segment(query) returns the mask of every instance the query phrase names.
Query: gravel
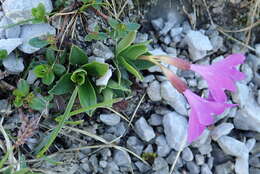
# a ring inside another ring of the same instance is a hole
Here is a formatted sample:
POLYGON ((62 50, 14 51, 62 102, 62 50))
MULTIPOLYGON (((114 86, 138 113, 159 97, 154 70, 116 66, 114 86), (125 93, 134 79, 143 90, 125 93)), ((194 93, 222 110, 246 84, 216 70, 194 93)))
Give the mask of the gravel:
POLYGON ((182 152, 182 159, 186 161, 192 161, 194 157, 192 152, 190 148, 188 147, 184 148, 184 150, 182 152))
POLYGON ((114 54, 110 48, 105 45, 101 42, 97 41, 99 42, 96 42, 96 43, 92 45, 93 53, 94 55, 102 58, 108 60, 106 59, 110 59, 114 57, 114 54))
POLYGON ((115 114, 101 114, 100 116, 100 120, 104 123, 109 126, 113 126, 117 125, 120 121, 121 120, 119 116, 115 114))
POLYGON ((181 148, 183 143, 186 143, 187 139, 187 130, 188 124, 186 118, 180 115, 175 112, 172 112, 167 114, 163 117, 163 121, 164 133, 165 133, 167 142, 169 146, 177 151, 179 151, 181 148))
POLYGON ((171 149, 167 143, 166 140, 165 136, 161 135, 157 137, 156 136, 155 142, 157 145, 157 152, 155 152, 159 155, 157 156, 163 157, 167 156, 169 153, 171 149))
POLYGON ((139 137, 143 140, 147 142, 148 142, 155 137, 155 133, 152 127, 148 125, 147 121, 142 117, 136 121, 135 124, 135 130, 139 137))
POLYGON ((162 116, 156 114, 152 114, 149 119, 148 121, 149 125, 153 126, 157 126, 162 125, 162 116))
POLYGON ((182 115, 187 115, 187 107, 186 109, 187 103, 183 95, 178 92, 171 84, 169 81, 165 81, 161 83, 161 95, 164 100, 177 112, 182 115))
POLYGON ((222 136, 227 135, 228 135, 234 127, 234 125, 230 123, 223 123, 219 125, 212 130, 211 135, 212 139, 216 141, 218 141, 216 140, 222 136))
POLYGON ((207 53, 207 51, 209 51, 213 49, 213 47, 208 37, 203 34, 199 31, 189 31, 187 34, 185 39, 188 45, 189 49, 189 53, 193 61, 196 61, 201 59, 205 57, 207 53))
POLYGON ((154 81, 150 83, 147 89, 147 93, 149 97, 152 101, 160 101, 162 98, 160 92, 160 83, 158 81, 154 81))
POLYGON ((109 83, 108 82, 112 76, 112 71, 113 70, 109 69, 108 70, 105 74, 105 75, 101 77, 96 80, 96 85, 99 86, 105 86, 109 83))
POLYGON ((226 154, 231 155, 237 157, 243 157, 244 155, 249 153, 248 149, 245 144, 231 137, 227 136, 223 136, 217 140, 217 142, 222 149, 226 154))

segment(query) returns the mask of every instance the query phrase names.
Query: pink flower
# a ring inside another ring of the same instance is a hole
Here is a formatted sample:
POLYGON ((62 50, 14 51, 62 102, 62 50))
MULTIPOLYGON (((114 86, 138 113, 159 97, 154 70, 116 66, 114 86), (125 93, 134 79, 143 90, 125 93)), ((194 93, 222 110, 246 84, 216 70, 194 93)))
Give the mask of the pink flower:
POLYGON ((245 75, 241 72, 239 72, 236 68, 236 66, 243 63, 245 59, 245 56, 241 54, 232 54, 226 58, 209 66, 201 65, 196 65, 194 64, 190 65, 190 69, 198 73, 199 74, 207 81, 209 90, 211 94, 215 101, 220 102, 224 102, 228 99, 225 93, 225 90, 234 91, 232 92, 236 91, 235 81, 244 79, 245 75))
POLYGON ((183 93, 191 107, 191 110, 189 115, 188 136, 188 142, 190 143, 198 138, 203 132, 206 127, 207 126, 213 124, 214 120, 214 115, 218 115, 224 112, 226 108, 237 106, 234 104, 229 104, 221 102, 211 101, 202 98, 195 94, 191 91, 188 89, 183 92, 183 93))

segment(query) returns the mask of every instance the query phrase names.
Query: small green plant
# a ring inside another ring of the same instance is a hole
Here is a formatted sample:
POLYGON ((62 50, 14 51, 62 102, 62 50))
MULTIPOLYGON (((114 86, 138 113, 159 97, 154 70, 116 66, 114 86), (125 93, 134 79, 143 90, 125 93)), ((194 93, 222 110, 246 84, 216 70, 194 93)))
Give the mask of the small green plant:
POLYGON ((51 49, 47 49, 46 54, 46 61, 42 61, 41 64, 34 67, 34 72, 37 77, 42 79, 42 83, 46 85, 51 85, 53 82, 55 78, 55 76, 61 76, 66 70, 66 68, 61 64, 56 63, 55 58, 54 51, 51 49))
POLYGON ((148 153, 143 153, 141 157, 142 157, 142 159, 152 164, 155 159, 158 155, 156 153, 146 152, 148 153))
POLYGON ((17 87, 18 88, 13 91, 13 95, 15 96, 14 102, 13 102, 16 107, 21 107, 30 108, 34 110, 41 111, 42 111, 49 108, 50 106, 50 102, 52 99, 52 95, 44 97, 40 96, 36 96, 33 92, 30 92, 30 87, 28 83, 23 79, 20 79, 18 83, 17 87))
POLYGON ((1 60, 7 57, 8 55, 8 54, 7 50, 3 49, 0 49, 0 60, 1 60))

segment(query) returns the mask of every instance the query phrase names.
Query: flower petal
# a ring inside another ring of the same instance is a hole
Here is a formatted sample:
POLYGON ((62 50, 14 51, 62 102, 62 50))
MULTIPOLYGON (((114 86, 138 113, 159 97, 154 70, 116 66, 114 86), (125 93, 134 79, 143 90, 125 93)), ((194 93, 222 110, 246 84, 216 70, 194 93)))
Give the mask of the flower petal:
POLYGON ((224 59, 217 62, 212 65, 213 66, 215 66, 222 67, 220 66, 229 67, 233 66, 233 67, 243 63, 245 59, 245 56, 242 54, 236 53, 238 54, 232 54, 228 56, 224 59))
POLYGON ((206 127, 206 126, 203 125, 199 123, 198 119, 197 118, 196 114, 192 108, 191 111, 189 115, 188 136, 188 142, 190 143, 197 139, 203 132, 206 127))

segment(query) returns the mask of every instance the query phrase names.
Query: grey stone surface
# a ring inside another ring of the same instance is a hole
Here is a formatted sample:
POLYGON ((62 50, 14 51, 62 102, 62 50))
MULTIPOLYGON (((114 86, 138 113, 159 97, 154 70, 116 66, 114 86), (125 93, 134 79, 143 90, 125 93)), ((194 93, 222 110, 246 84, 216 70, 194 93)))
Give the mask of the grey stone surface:
POLYGON ((182 148, 183 144, 186 145, 187 141, 187 130, 188 124, 186 118, 180 115, 175 112, 172 112, 167 114, 163 117, 163 121, 164 133, 165 133, 167 142, 169 146, 177 151, 178 151, 182 148))
POLYGON ((153 20, 152 19, 151 23, 154 29, 158 31, 162 29, 164 24, 164 22, 162 18, 158 18, 153 20))
POLYGON ((0 49, 8 50, 7 51, 9 55, 15 48, 16 48, 20 45, 22 44, 22 40, 19 38, 15 38, 10 39, 0 39, 0 49))
POLYGON ((203 34, 199 31, 192 31, 192 30, 188 32, 185 39, 188 45, 189 53, 193 61, 196 61, 205 57, 208 51, 213 49, 213 47, 208 37, 203 34))
POLYGON ((224 135, 225 135, 229 134, 234 127, 234 125, 230 123, 223 123, 221 124, 216 127, 211 131, 211 135, 212 139, 216 141, 217 139, 224 135))
POLYGON ((171 84, 169 81, 165 81, 161 83, 161 95, 164 100, 173 108, 175 109, 175 111, 182 115, 187 115, 187 107, 186 109, 187 103, 183 95, 178 92, 171 84))
POLYGON ((154 161, 153 166, 152 166, 154 171, 158 171, 163 170, 169 172, 169 167, 167 161, 164 160, 166 159, 159 157, 157 157, 154 161))
POLYGON ((150 83, 147 89, 147 93, 149 97, 152 101, 159 101, 163 98, 161 98, 160 89, 160 83, 158 81, 154 81, 150 83))
POLYGON ((210 154, 212 150, 211 141, 208 142, 207 142, 204 144, 200 145, 198 149, 201 154, 203 155, 210 154))
POLYGON ((120 121, 121 120, 119 116, 115 114, 101 114, 100 116, 100 120, 107 125, 112 126, 117 125, 120 121))
POLYGON ((148 125, 147 121, 142 117, 136 121, 135 126, 135 130, 139 137, 143 140, 147 142, 148 142, 155 137, 155 133, 152 127, 148 125))
POLYGON ((144 147, 144 145, 138 138, 134 136, 130 136, 127 141, 127 145, 128 149, 129 149, 138 155, 141 155, 143 151, 144 147))
POLYGON ((205 157, 203 155, 197 154, 195 156, 195 160, 197 165, 201 165, 205 163, 205 157))
POLYGON ((2 6, 6 16, 16 23, 19 22, 29 19, 30 19, 33 17, 31 13, 32 8, 34 8, 38 6, 41 3, 45 6, 46 12, 49 13, 53 10, 53 8, 51 0, 24 0, 20 1, 14 0, 5 0, 5 1, 2 6))
POLYGON ((169 153, 171 149, 168 144, 167 145, 166 139, 163 135, 159 135, 161 136, 156 137, 155 142, 157 145, 157 152, 158 156, 163 157, 167 156, 169 153))
POLYGON ((130 167, 131 161, 131 159, 127 152, 119 150, 117 150, 114 152, 114 156, 113 159, 117 166, 130 167))
POLYGON ((27 79, 26 79, 28 84, 33 84, 37 78, 33 70, 30 70, 28 73, 27 79))
MULTIPOLYGON (((7 39, 14 38, 19 38, 21 30, 20 26, 18 25, 5 29, 5 35, 7 39)), ((5 17, 4 17, 6 21, 7 25, 11 25, 14 24, 9 18, 5 17)))
POLYGON ((99 41, 97 42, 96 43, 92 45, 94 55, 105 59, 108 60, 106 59, 110 59, 114 57, 114 54, 111 49, 102 43, 102 42, 99 41))
POLYGON ((198 166, 192 161, 189 162, 188 163, 187 161, 186 166, 189 172, 189 174, 199 174, 200 173, 200 169, 199 166, 198 166))
POLYGON ((201 174, 213 174, 210 169, 208 165, 207 164, 203 164, 201 167, 201 174))
POLYGON ((34 24, 30 25, 23 25, 21 28, 21 32, 20 36, 23 42, 22 45, 19 46, 19 49, 23 52, 29 54, 33 53, 39 50, 41 48, 37 48, 30 45, 29 42, 32 38, 39 37, 45 37, 49 35, 55 35, 56 33, 56 32, 55 28, 48 24, 34 24))
POLYGON ((229 174, 233 173, 234 168, 234 164, 230 161, 227 162, 219 165, 217 165, 215 166, 215 170, 216 174, 229 174))
POLYGON ((260 56, 260 43, 256 44, 255 43, 255 47, 257 55, 260 56))
POLYGON ((245 154, 241 157, 236 158, 235 166, 235 170, 236 174, 249 174, 249 166, 248 161, 249 155, 247 154, 249 153, 245 154))
POLYGON ((237 91, 236 93, 232 93, 232 100, 239 104, 240 109, 237 113, 233 121, 234 121, 235 128, 243 130, 251 130, 255 131, 260 132, 260 116, 259 118, 257 114, 254 113, 260 113, 260 107, 256 102, 253 96, 254 95, 252 91, 249 87, 244 84, 240 83, 237 83, 237 91))
POLYGON ((150 169, 150 167, 142 162, 138 161, 136 162, 135 163, 135 164, 141 173, 144 173, 149 171, 150 169))
POLYGON ((149 119, 148 122, 150 125, 154 126, 158 126, 162 124, 162 116, 156 114, 152 114, 149 119))
POLYGON ((245 79, 244 79, 241 81, 239 82, 246 84, 250 82, 251 81, 252 81, 254 74, 252 68, 251 69, 250 65, 246 64, 244 64, 241 66, 241 70, 245 75, 245 79))
POLYGON ((245 144, 231 137, 227 136, 221 136, 217 141, 222 150, 227 154, 230 155, 237 157, 243 157, 244 155, 249 153, 248 149, 245 144))
POLYGON ((6 70, 7 71, 12 74, 17 74, 21 72, 23 72, 24 68, 23 60, 22 58, 18 58, 14 55, 16 54, 11 53, 8 57, 3 60, 3 64, 6 70))
POLYGON ((183 29, 183 27, 175 27, 171 29, 170 34, 172 38, 173 38, 178 35, 182 33, 183 29))
POLYGON ((192 152, 189 147, 188 147, 184 148, 184 150, 182 152, 182 159, 186 161, 192 161, 194 157, 192 152))
POLYGON ((252 139, 248 139, 246 142, 246 146, 248 149, 250 153, 254 147, 256 143, 256 139, 254 138, 250 138, 252 139))

